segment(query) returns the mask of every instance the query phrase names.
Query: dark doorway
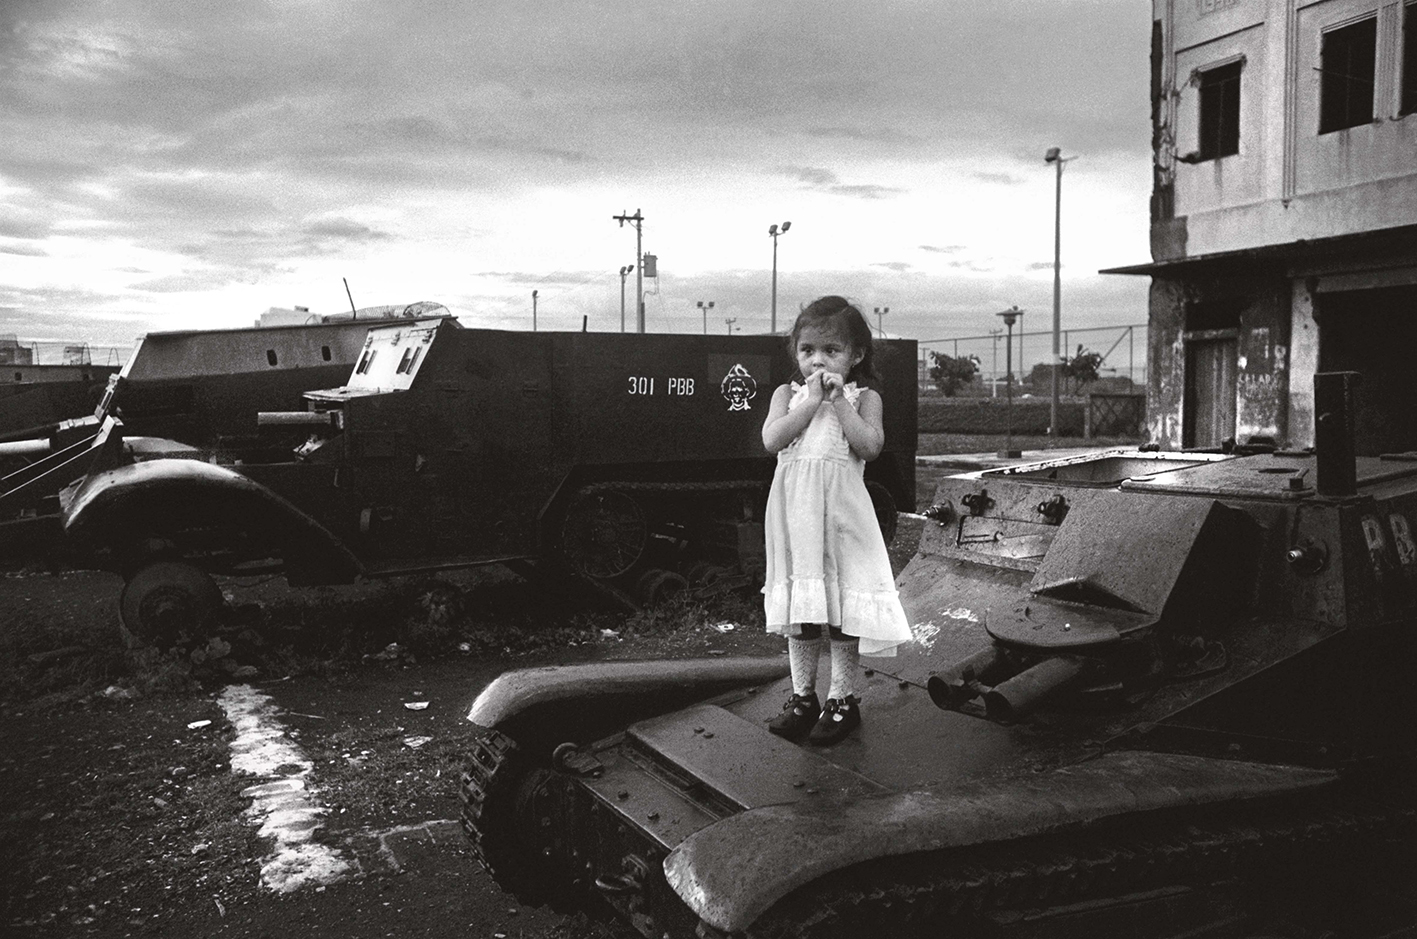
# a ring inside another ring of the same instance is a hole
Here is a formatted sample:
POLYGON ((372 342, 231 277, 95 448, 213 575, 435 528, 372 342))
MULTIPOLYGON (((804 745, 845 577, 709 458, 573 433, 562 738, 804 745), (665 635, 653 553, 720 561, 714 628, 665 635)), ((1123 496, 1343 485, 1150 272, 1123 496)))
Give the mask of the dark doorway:
POLYGON ((1359 455, 1373 455, 1417 449, 1417 366, 1417 286, 1323 293, 1316 297, 1315 310, 1320 327, 1320 371, 1354 371, 1363 374, 1356 391, 1355 452, 1359 455))
POLYGON ((1215 335, 1186 341, 1185 398, 1183 409, 1183 445, 1187 447, 1212 448, 1221 446, 1228 440, 1232 442, 1235 434, 1236 402, 1237 341, 1233 335, 1215 335))

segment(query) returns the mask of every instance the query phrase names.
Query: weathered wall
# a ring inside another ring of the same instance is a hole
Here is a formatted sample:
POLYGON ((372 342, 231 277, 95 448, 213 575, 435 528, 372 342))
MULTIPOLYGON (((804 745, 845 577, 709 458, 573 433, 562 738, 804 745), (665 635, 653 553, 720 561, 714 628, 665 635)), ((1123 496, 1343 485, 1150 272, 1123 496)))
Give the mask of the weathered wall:
POLYGON ((1282 443, 1286 439, 1288 423, 1290 301, 1288 281, 1278 280, 1255 283, 1257 290, 1241 313, 1241 324, 1238 345, 1236 440, 1241 443, 1253 436, 1270 437, 1282 443))
POLYGON ((1147 423, 1149 439, 1164 448, 1176 448, 1182 445, 1185 359, 1184 338, 1186 290, 1182 282, 1153 277, 1149 298, 1147 423))
POLYGON ((1392 0, 1153 0, 1155 28, 1152 71, 1154 178, 1153 249, 1158 261, 1352 234, 1411 223, 1417 210, 1417 165, 1411 157, 1417 145, 1417 113, 1402 115, 1400 83, 1404 18, 1414 17, 1413 8, 1392 0), (1376 19, 1377 50, 1372 121, 1336 131, 1318 134, 1322 32, 1367 17, 1376 19), (1242 62, 1239 153, 1215 159, 1199 159, 1200 92, 1198 74, 1232 62, 1242 62), (1167 211, 1155 211, 1164 201, 1167 211))
POLYGON ((1288 416, 1287 445, 1294 448, 1302 448, 1314 445, 1314 418, 1313 379, 1319 368, 1319 327, 1315 318, 1313 297, 1306 282, 1297 278, 1291 285, 1288 416))

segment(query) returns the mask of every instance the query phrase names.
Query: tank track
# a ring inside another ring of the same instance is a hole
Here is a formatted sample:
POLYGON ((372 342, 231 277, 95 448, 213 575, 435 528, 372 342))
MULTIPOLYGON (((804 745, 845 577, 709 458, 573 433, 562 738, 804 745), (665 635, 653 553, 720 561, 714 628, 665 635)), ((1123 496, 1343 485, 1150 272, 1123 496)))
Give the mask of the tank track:
MULTIPOLYGON (((782 900, 749 928, 748 939, 859 939, 860 935, 936 936, 943 927, 962 937, 990 935, 997 920, 1027 911, 1109 898, 1176 885, 1205 885, 1253 878, 1258 870, 1267 883, 1298 869, 1339 869, 1350 859, 1356 867, 1371 868, 1389 855, 1373 851, 1384 846, 1409 850, 1417 838, 1417 808, 1342 790, 1324 796, 1172 812, 1142 821, 961 850, 937 856, 912 855, 869 862, 834 873, 782 900)), ((511 893, 529 902, 551 902, 554 890, 530 869, 514 828, 519 794, 526 792, 518 747, 508 736, 492 730, 477 739, 461 784, 461 821, 477 860, 511 893)))
POLYGON ((476 860, 506 891, 526 903, 559 905, 560 891, 535 869, 535 858, 528 850, 529 838, 517 829, 521 805, 535 788, 534 775, 545 771, 530 767, 525 755, 511 737, 496 731, 488 731, 474 739, 469 760, 460 778, 460 821, 476 860))
POLYGON ((872 933, 891 936, 939 935, 943 926, 957 936, 988 936, 1003 922, 1026 911, 1083 903, 1176 885, 1204 885, 1253 879, 1258 870, 1266 884, 1292 871, 1339 868, 1348 857, 1372 866, 1371 850, 1379 846, 1403 847, 1417 831, 1417 815, 1411 807, 1396 808, 1376 802, 1342 804, 1326 799, 1284 803, 1262 807, 1234 805, 1207 812, 1182 813, 1098 831, 1087 831, 965 850, 937 860, 917 855, 864 864, 833 874, 778 903, 748 930, 750 939, 835 939, 872 933))
MULTIPOLYGON (((516 744, 510 737, 495 731, 489 731, 474 738, 469 761, 461 776, 459 791, 461 805, 460 823, 469 840, 472 852, 480 865, 490 873, 497 874, 496 866, 487 854, 483 835, 477 824, 483 819, 488 796, 496 792, 495 778, 516 749, 516 744)), ((495 857, 496 848, 495 843, 492 850, 495 857)))

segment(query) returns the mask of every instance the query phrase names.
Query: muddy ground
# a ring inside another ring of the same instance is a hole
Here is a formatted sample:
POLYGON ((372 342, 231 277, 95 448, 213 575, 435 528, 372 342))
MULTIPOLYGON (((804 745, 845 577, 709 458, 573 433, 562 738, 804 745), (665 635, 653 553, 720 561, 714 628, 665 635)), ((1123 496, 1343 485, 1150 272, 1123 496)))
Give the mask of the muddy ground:
MULTIPOLYGON (((516 904, 479 869, 456 826, 458 777, 472 729, 463 718, 479 689, 504 669, 576 661, 724 654, 781 654, 781 640, 763 634, 757 597, 725 595, 635 616, 528 583, 500 569, 484 569, 429 579, 294 591, 275 578, 221 582, 234 614, 223 640, 164 654, 124 649, 114 625, 119 578, 98 572, 9 571, 0 582, 0 844, 0 933, 19 936, 391 936, 584 937, 625 935, 617 926, 516 904), (318 838, 353 859, 358 873, 349 879, 280 896, 261 886, 260 867, 271 846, 247 814, 249 778, 232 773, 229 746, 234 733, 217 700, 232 683, 246 683, 273 697, 291 736, 315 765, 310 777, 328 814, 318 838)), ((898 570, 912 553, 921 521, 904 516, 892 556, 898 570)))

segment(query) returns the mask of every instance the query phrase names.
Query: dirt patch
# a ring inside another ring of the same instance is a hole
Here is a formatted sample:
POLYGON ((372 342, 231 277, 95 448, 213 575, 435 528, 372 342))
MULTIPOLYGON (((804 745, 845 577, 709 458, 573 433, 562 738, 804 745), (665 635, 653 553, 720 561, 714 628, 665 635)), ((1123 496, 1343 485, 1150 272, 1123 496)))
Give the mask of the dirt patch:
MULTIPOLYGON (((126 650, 115 626, 118 577, 95 572, 15 573, 0 582, 0 774, 0 842, 8 846, 1 864, 0 929, 25 936, 247 936, 326 928, 335 915, 345 936, 382 936, 409 921, 388 919, 391 902, 422 917, 416 928, 464 929, 473 918, 518 913, 482 876, 470 856, 440 866, 415 888, 386 869, 366 832, 456 817, 458 776, 472 729, 463 718, 477 689, 504 668, 604 659, 783 653, 783 641, 763 630, 760 598, 753 593, 676 601, 638 614, 608 609, 491 568, 438 577, 330 588, 292 589, 277 578, 221 582, 234 614, 220 637, 167 650, 126 650), (322 837, 338 841, 361 860, 367 878, 362 889, 338 885, 293 907, 261 894, 258 867, 266 846, 244 814, 250 800, 240 794, 250 780, 230 773, 228 747, 234 732, 214 698, 231 681, 246 681, 281 697, 285 723, 311 760, 329 822, 322 837), (431 891, 447 891, 457 901, 434 901, 431 891), (403 708, 424 699, 428 708, 403 708)), ((890 555, 898 572, 913 553, 922 520, 903 515, 890 555)), ((584 938, 604 932, 585 920, 568 920, 519 934, 584 938)))

